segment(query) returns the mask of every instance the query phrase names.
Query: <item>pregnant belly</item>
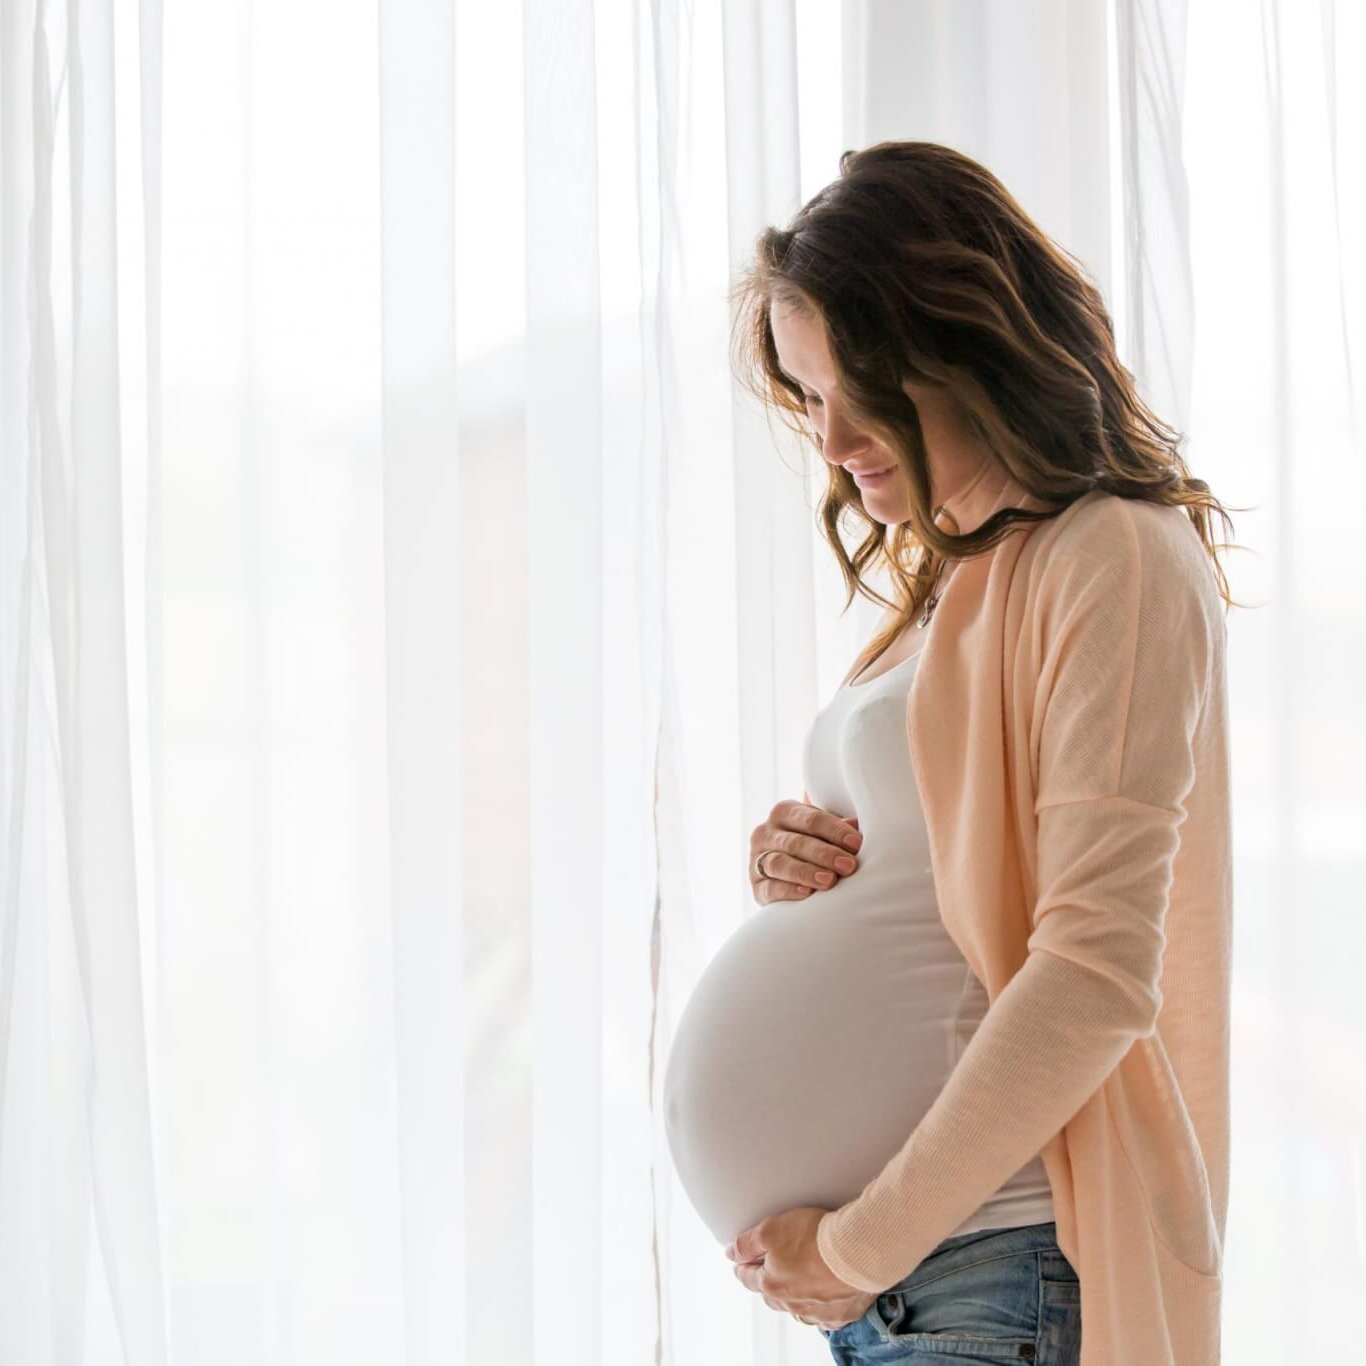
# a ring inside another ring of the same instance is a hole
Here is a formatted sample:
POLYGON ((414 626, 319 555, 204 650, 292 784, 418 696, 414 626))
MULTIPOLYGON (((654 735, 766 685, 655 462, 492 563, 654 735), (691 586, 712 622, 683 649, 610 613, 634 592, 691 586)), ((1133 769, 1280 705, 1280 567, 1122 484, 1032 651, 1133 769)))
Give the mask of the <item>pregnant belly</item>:
POLYGON ((930 953, 903 906, 893 915, 862 908, 850 883, 842 883, 804 903, 778 902, 759 909, 728 939, 702 974, 678 1024, 666 1069, 663 1094, 667 1138, 682 1187, 708 1228, 722 1243, 769 1215, 806 1204, 834 1208, 855 1197, 898 1151, 941 1089, 953 1062, 952 1012, 963 969, 938 946, 930 953))

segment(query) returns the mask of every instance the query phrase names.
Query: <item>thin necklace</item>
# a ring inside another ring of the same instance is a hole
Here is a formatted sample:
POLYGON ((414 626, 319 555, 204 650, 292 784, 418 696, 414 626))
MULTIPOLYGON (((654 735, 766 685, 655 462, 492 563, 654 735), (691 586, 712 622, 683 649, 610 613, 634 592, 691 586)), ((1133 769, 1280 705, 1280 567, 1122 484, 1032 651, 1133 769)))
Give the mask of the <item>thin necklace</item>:
POLYGON ((935 584, 926 601, 924 609, 917 623, 918 627, 923 629, 927 626, 942 595, 944 584, 943 566, 937 576, 935 584))

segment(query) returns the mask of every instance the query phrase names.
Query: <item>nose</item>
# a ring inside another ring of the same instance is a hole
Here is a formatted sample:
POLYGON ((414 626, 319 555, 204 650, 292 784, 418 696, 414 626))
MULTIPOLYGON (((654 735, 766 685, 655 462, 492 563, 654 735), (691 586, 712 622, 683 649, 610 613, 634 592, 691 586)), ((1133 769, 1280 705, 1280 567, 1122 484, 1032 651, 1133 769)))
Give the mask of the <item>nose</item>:
POLYGON ((832 408, 828 413, 822 444, 822 454, 829 463, 842 465, 872 448, 874 444, 871 437, 843 418, 837 410, 832 408))

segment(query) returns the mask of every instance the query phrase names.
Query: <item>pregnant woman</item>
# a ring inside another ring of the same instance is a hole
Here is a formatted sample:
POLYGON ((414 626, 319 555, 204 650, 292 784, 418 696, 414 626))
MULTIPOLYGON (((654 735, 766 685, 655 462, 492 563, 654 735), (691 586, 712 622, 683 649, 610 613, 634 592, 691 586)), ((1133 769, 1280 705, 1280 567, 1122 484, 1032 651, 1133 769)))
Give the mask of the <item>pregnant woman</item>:
POLYGON ((703 972, 678 1023, 663 1085, 667 1136, 683 1188, 751 1291, 825 1333, 836 1362, 1022 1361, 1089 1366, 1206 1366, 1217 1361, 1229 1146, 1228 1045, 1232 886, 1224 660, 1228 595, 1209 524, 1227 513, 1137 396, 1097 289, 980 164, 935 143, 885 143, 843 156, 840 175, 783 230, 767 230, 746 283, 743 333, 762 397, 797 421, 829 467, 820 521, 849 586, 885 604, 884 622, 806 733, 803 801, 781 800, 751 837, 751 880, 758 905, 703 972), (875 566, 889 574, 894 601, 872 592, 863 576, 875 566), (852 556, 839 531, 848 522, 864 532, 852 556))

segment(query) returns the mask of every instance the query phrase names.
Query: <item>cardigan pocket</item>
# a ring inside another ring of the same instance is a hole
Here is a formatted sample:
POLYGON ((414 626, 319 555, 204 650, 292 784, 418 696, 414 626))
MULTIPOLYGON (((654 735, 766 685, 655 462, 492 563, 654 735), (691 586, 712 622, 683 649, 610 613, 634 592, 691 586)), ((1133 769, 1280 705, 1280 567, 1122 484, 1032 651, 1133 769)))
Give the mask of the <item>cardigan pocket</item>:
POLYGON ((1214 1218, 1206 1164, 1179 1090, 1157 1036, 1139 1038, 1101 1089, 1122 1153, 1141 1192, 1155 1241, 1174 1259, 1196 1276, 1220 1280, 1222 1249, 1214 1218))

